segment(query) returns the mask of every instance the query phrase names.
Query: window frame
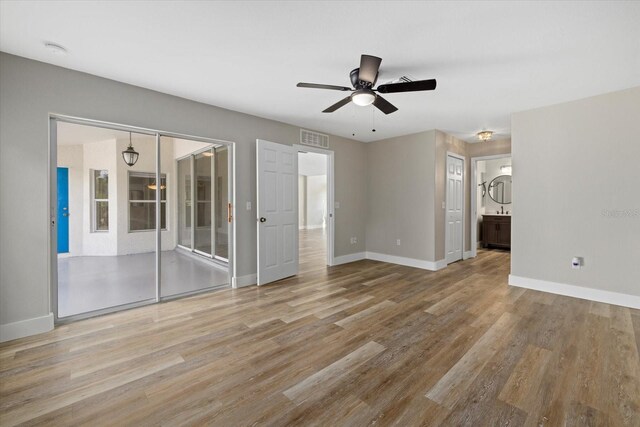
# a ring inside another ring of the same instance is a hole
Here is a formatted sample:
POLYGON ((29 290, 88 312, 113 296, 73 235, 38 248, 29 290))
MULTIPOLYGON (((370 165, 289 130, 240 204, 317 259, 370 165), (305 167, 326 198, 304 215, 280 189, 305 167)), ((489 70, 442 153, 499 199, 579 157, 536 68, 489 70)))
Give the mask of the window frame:
MULTIPOLYGON (((156 227, 144 229, 131 230, 131 203, 145 203, 154 204, 157 202, 155 198, 152 200, 134 200, 130 199, 130 181, 131 177, 156 178, 156 173, 152 172, 127 171, 127 233, 151 232, 156 231, 156 227)), ((168 202, 168 178, 166 173, 161 173, 160 175, 161 183, 163 179, 166 185, 165 194, 165 199, 160 201, 160 210, 164 204, 165 214, 165 227, 160 229, 162 231, 169 231, 169 210, 167 202, 168 202)))
POLYGON ((91 183, 91 196, 90 194, 91 202, 91 228, 90 233, 107 233, 110 231, 109 226, 109 173, 108 169, 90 169, 91 183), (107 199, 96 199, 96 172, 107 171, 107 199), (98 214, 97 203, 100 202, 107 202, 107 229, 103 230, 97 228, 97 212, 98 214))

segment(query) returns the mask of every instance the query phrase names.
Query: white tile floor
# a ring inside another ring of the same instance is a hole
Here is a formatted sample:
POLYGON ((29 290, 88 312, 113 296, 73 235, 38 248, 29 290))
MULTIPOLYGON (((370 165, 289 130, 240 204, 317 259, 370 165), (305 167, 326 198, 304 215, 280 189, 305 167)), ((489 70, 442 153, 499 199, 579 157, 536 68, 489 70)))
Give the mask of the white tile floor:
MULTIPOLYGON (((132 255, 89 257, 71 257, 58 259, 58 317, 65 317, 155 298, 155 253, 145 253, 132 255)), ((169 296, 228 284, 228 273, 223 269, 176 251, 164 251, 162 255, 161 282, 162 296, 169 296)))

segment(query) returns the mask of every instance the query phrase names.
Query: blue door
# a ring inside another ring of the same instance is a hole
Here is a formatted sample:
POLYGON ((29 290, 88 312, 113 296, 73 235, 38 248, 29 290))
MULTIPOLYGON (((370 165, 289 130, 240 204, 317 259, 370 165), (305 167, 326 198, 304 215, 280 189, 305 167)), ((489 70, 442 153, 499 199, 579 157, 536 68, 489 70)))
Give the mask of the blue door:
POLYGON ((58 226, 57 235, 57 253, 69 253, 69 201, 68 168, 58 167, 57 170, 57 222, 58 226))

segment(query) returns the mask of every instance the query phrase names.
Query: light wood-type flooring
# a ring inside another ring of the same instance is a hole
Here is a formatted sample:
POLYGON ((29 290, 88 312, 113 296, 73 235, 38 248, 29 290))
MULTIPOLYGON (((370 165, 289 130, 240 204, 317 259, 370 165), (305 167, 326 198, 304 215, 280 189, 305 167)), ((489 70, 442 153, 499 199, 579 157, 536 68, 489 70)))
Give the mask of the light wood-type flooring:
POLYGON ((477 258, 453 264, 437 273, 373 261, 362 261, 330 268, 305 258, 304 252, 324 252, 311 242, 319 234, 307 232, 303 235, 301 275, 268 286, 218 291, 60 326, 52 332, 0 345, 0 425, 100 425, 339 426, 392 425, 501 426, 640 426, 640 311, 507 286, 509 252, 482 250, 477 258))

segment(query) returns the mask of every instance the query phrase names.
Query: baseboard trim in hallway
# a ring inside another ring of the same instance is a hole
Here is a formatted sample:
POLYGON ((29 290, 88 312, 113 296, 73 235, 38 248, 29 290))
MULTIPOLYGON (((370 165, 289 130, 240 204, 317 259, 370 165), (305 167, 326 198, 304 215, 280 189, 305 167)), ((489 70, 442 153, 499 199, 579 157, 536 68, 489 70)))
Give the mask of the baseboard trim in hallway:
POLYGON ((602 290, 536 279, 512 275, 509 275, 509 285, 529 289, 582 299, 636 309, 640 309, 640 296, 637 296, 602 290))

